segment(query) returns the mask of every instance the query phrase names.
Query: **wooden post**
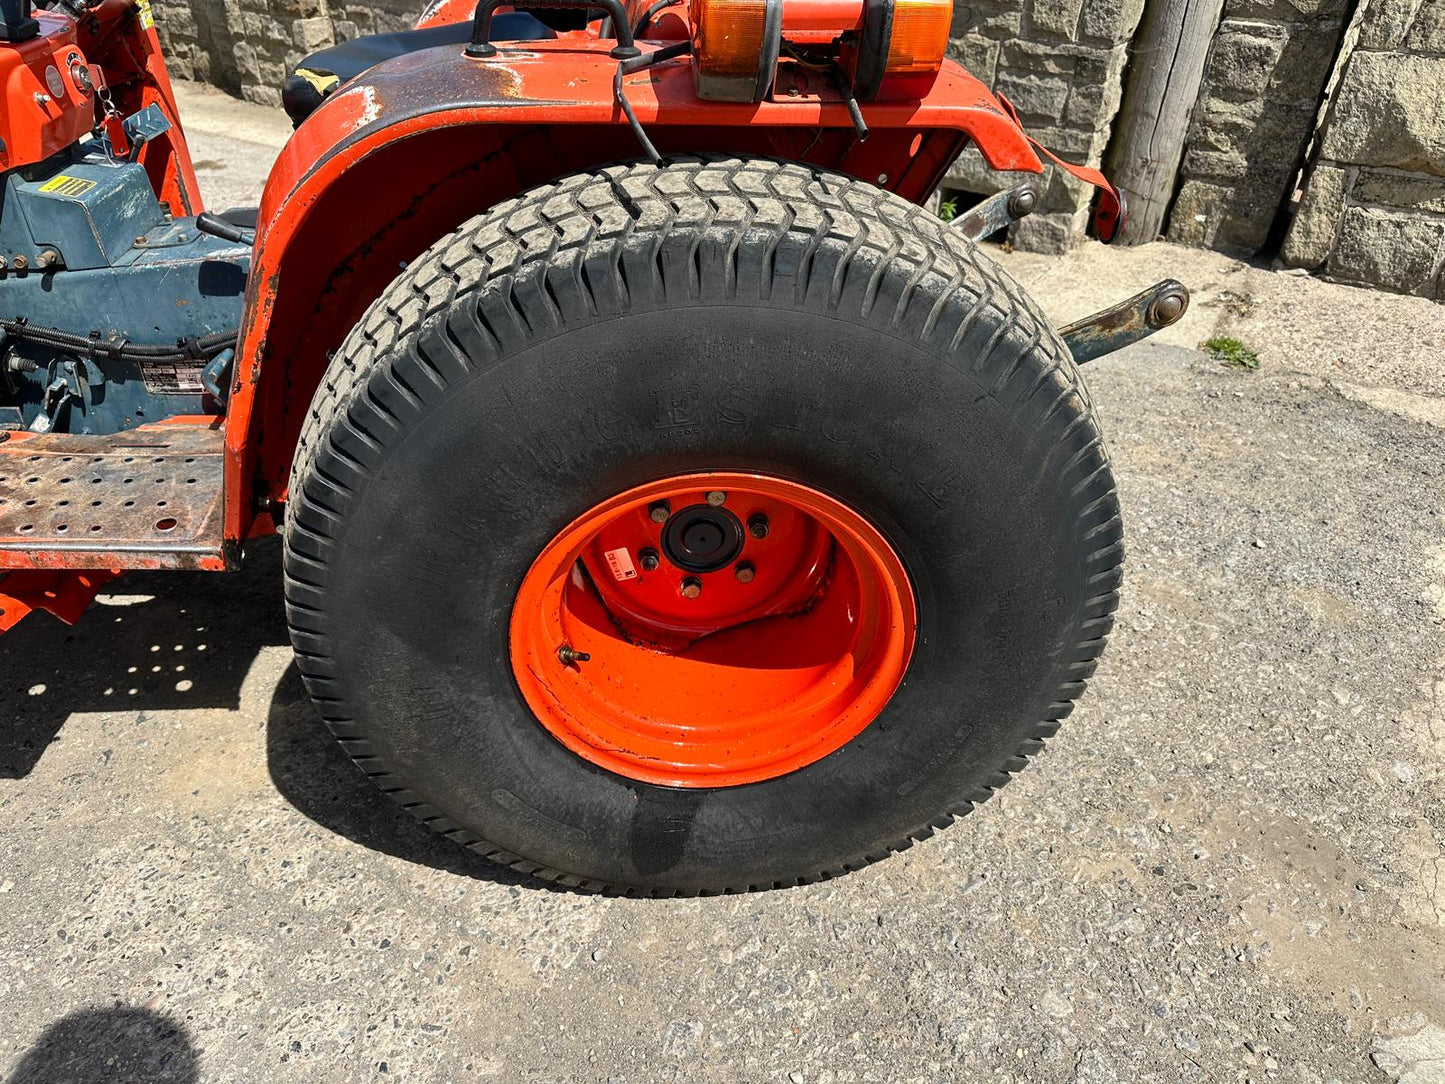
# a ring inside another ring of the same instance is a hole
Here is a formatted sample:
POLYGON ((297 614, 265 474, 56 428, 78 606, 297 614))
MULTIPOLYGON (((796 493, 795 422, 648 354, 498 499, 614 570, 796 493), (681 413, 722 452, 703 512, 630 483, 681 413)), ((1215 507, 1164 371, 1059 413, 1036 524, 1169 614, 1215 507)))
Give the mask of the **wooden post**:
POLYGON ((1131 50, 1128 78, 1110 157, 1110 178, 1126 193, 1130 215, 1118 243, 1141 245, 1159 237, 1175 188, 1191 116, 1199 94, 1210 46, 1222 12, 1223 0, 1147 0, 1141 25, 1131 50))

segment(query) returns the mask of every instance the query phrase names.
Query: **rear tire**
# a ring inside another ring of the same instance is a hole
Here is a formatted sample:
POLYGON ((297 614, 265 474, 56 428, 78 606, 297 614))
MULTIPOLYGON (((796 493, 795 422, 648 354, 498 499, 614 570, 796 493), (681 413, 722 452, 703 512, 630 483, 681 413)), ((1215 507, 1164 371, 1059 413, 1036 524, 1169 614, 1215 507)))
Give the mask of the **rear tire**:
POLYGON ((543 185, 466 223, 406 270, 347 339, 317 393, 295 460, 286 535, 286 607, 302 675, 328 723, 368 776, 425 822, 496 861, 570 886, 652 895, 737 891, 805 883, 856 869, 928 836, 1005 784, 1070 712, 1106 643, 1120 583, 1121 527, 1113 477, 1089 400, 1067 350, 1024 292, 969 243, 918 207, 854 179, 798 164, 745 157, 612 166, 543 185), (619 776, 575 754, 544 729, 520 693, 509 662, 508 625, 523 577, 549 541, 586 510, 629 489, 686 471, 750 471, 815 486, 868 519, 902 558, 918 605, 917 643, 904 681, 876 719, 842 748, 780 777, 728 787, 672 788, 619 776))

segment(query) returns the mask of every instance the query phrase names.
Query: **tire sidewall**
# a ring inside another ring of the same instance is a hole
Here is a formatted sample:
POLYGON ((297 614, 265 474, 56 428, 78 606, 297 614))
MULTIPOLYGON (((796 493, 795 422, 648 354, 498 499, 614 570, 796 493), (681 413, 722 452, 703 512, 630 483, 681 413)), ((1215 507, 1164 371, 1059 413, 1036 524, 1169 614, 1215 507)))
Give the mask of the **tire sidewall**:
MULTIPOLYGON (((572 322, 458 382, 394 437, 356 495, 333 547, 328 621, 335 667, 365 693, 346 704, 351 722, 418 797, 492 844, 540 864, 603 882, 647 886, 782 883, 835 867, 840 855, 878 856, 901 839, 982 797, 1058 696, 1089 589, 1089 551, 1071 494, 1050 453, 1064 417, 1033 427, 1001 390, 992 367, 985 376, 887 327, 785 305, 700 304, 670 308, 635 296, 629 315, 572 322), (847 746, 803 769, 767 782, 709 790, 674 790, 623 779, 572 754, 541 727, 522 699, 511 670, 507 638, 513 601, 531 562, 560 530, 589 507, 629 488, 676 474, 727 469, 773 474, 823 490, 860 511, 888 538, 908 568, 920 614, 918 644, 905 682, 879 718, 847 746)), ((993 362, 1032 373, 1048 367, 1036 340, 1005 335, 993 362)))

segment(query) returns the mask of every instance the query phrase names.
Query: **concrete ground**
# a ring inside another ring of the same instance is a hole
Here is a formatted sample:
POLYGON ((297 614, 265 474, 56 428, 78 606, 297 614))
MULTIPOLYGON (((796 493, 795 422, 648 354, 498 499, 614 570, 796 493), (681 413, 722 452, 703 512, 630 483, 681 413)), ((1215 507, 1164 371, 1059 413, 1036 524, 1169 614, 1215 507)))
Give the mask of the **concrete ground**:
MULTIPOLYGON (((838 882, 748 897, 662 903, 593 898, 543 888, 430 836, 349 766, 304 696, 285 641, 276 546, 262 544, 239 575, 137 575, 121 581, 74 630, 34 617, 0 643, 0 1080, 34 1082, 627 1081, 1135 1081, 1427 1082, 1445 1080, 1445 521, 1445 308, 1256 269, 1213 255, 1159 245, 1118 252, 1091 245, 1064 259, 998 255, 1063 320, 1172 274, 1199 291, 1189 320, 1165 340, 1095 364, 1088 374, 1116 456, 1131 550, 1118 633, 1085 700, 1046 752, 998 798, 928 844, 838 882), (1258 372, 1230 371, 1190 347, 1213 333, 1232 333, 1259 352, 1258 372)), ((275 116, 188 89, 190 132, 215 206, 251 199, 286 127, 275 116)))

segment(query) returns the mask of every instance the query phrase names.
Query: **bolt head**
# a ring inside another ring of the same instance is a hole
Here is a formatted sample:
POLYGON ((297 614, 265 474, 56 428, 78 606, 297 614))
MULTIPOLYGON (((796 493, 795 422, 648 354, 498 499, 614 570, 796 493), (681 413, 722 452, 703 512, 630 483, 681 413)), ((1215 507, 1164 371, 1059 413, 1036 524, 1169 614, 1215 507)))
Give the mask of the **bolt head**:
POLYGON ((1022 218, 1031 214, 1037 207, 1039 195, 1037 188, 1030 186, 1015 193, 1009 201, 1008 208, 1011 215, 1016 218, 1022 218))
POLYGON ((706 500, 709 505, 713 507, 721 507, 726 503, 727 497, 727 493, 720 491, 711 491, 706 496, 706 500))
POLYGON ((1171 325, 1182 317, 1186 309, 1186 305, 1183 297, 1177 294, 1166 294, 1155 301, 1150 312, 1150 321, 1159 328, 1171 325))
POLYGON ((658 501, 652 503, 649 507, 649 517, 652 522, 660 524, 666 523, 671 514, 671 507, 669 502, 665 501, 658 501))
POLYGON ((746 584, 753 582, 756 574, 755 566, 749 562, 741 562, 735 568, 735 576, 739 583, 746 584))
POLYGON ((699 598, 702 592, 702 584, 701 580, 695 577, 687 577, 682 581, 681 588, 681 593, 684 598, 691 600, 699 598))

